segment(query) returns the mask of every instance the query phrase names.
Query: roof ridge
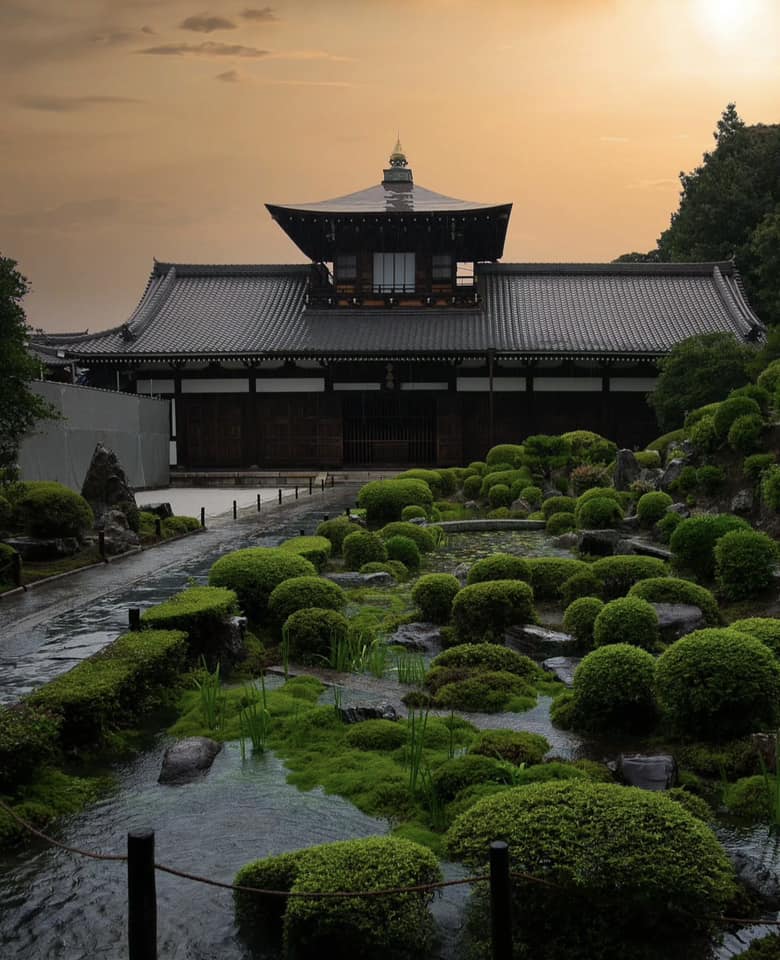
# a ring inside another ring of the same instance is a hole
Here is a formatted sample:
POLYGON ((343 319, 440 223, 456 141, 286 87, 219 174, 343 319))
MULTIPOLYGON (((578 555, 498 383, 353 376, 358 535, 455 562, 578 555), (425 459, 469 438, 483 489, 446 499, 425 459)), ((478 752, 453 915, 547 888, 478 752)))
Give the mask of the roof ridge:
POLYGON ((751 339, 759 338, 766 329, 759 319, 748 307, 742 296, 731 285, 727 284, 717 264, 713 269, 713 278, 716 291, 730 317, 743 329, 747 326, 747 330, 743 335, 751 339))
POLYGON ((714 268, 719 268, 721 273, 730 276, 735 273, 732 261, 714 261, 712 262, 644 262, 619 263, 609 262, 536 262, 518 263, 509 262, 493 263, 480 263, 477 268, 480 273, 535 274, 607 274, 630 275, 678 275, 711 276, 714 268))
POLYGON ((177 276, 217 276, 240 275, 281 275, 301 273, 310 269, 310 264, 306 263, 298 264, 248 264, 180 263, 154 260, 153 276, 165 276, 171 268, 175 268, 177 276))

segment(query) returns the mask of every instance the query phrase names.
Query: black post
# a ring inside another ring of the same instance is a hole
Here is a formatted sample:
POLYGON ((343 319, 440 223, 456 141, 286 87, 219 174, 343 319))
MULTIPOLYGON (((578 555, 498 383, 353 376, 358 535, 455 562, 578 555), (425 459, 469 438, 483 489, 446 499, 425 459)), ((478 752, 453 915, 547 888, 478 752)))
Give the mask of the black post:
POLYGON ((106 557, 105 542, 105 535, 104 531, 99 531, 98 538, 99 554, 101 558, 104 562, 108 559, 106 557))
POLYGON ((323 521, 327 521, 329 520, 329 516, 328 514, 324 514, 323 517, 323 521))
POLYGON ((512 960, 511 899, 511 893, 508 845, 502 841, 495 841, 490 844, 490 885, 492 940, 492 960, 512 960))
POLYGON ((280 506, 282 503, 282 489, 278 487, 278 502, 280 506))
POLYGON ((138 831, 128 833, 128 930, 129 960, 157 960, 157 914, 154 857, 154 831, 138 831))
POLYGON ((295 487, 295 499, 298 500, 299 498, 299 489, 297 485, 295 487))
POLYGON ((330 477, 331 482, 330 484, 331 488, 334 488, 335 484, 335 476, 333 475, 331 475, 331 479, 330 477))
POLYGON ((157 539, 161 539, 162 535, 162 522, 160 517, 155 518, 155 535, 157 539))
POLYGON ((260 512, 261 510, 261 495, 259 492, 257 495, 257 511, 260 512))
POLYGON ((325 488, 325 477, 321 478, 321 489, 324 494, 325 488))
POLYGON ((236 500, 233 500, 232 504, 233 520, 237 519, 237 504, 236 500))
POLYGON ((346 507, 345 510, 345 516, 349 517, 350 515, 350 507, 346 507))
POLYGON ((140 614, 140 608, 128 608, 128 618, 130 630, 134 632, 140 631, 141 627, 140 614))
POLYGON ((204 529, 206 525, 205 520, 205 508, 201 506, 200 515, 200 519, 201 527, 204 529))
POLYGON ((299 533, 301 537, 305 536, 305 529, 301 529, 300 528, 299 533))
POLYGON ((310 476, 308 483, 309 491, 309 495, 312 495, 312 479, 310 476))
POLYGON ((15 587, 22 587, 22 559, 20 554, 15 552, 13 555, 12 563, 13 569, 13 580, 15 587))

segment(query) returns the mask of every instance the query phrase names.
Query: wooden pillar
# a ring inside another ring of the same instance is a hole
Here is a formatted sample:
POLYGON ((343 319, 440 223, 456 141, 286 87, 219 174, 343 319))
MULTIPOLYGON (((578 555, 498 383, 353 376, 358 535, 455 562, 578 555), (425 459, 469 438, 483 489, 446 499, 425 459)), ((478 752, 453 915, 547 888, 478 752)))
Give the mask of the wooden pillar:
POLYGON ((489 409, 488 450, 494 446, 494 370, 495 352, 491 349, 487 354, 489 389, 489 409))
POLYGON ((246 418, 246 434, 242 442, 245 463, 250 466, 259 466, 262 462, 262 429, 258 407, 256 385, 257 377, 254 363, 247 363, 248 389, 246 418))

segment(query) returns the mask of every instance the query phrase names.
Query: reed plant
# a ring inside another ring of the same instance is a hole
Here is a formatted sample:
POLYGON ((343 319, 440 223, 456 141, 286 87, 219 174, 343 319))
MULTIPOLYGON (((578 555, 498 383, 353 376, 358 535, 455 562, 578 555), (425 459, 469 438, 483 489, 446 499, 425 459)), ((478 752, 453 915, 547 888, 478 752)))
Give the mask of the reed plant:
POLYGON ((405 753, 405 763, 409 771, 409 788, 412 795, 417 794, 420 783, 421 774, 423 769, 425 738, 428 719, 428 709, 422 709, 418 711, 413 710, 408 714, 407 722, 409 737, 405 753))
POLYGON ((435 831, 443 831, 447 828, 446 806, 434 786, 432 774, 429 766, 425 764, 420 771, 418 783, 418 794, 428 815, 431 828, 435 831))
POLYGON ((343 700, 343 687, 335 683, 332 688, 333 693, 334 709, 335 713, 340 717, 343 700))
POLYGON ((267 694, 263 674, 260 678, 260 692, 254 684, 245 687, 245 705, 239 713, 240 745, 242 760, 246 758, 246 741, 251 742, 253 753, 261 753, 265 750, 271 723, 271 717, 267 702, 267 694))
POLYGON ((409 685, 422 686, 424 681, 426 670, 424 657, 420 654, 415 654, 406 652, 396 653, 394 659, 394 665, 396 670, 399 683, 409 685))
POLYGON ((200 670, 193 677, 193 682, 199 693, 202 716, 205 726, 211 731, 217 731, 223 726, 226 700, 226 696, 221 690, 220 665, 218 661, 213 672, 209 672, 205 657, 201 656, 200 661, 200 670))

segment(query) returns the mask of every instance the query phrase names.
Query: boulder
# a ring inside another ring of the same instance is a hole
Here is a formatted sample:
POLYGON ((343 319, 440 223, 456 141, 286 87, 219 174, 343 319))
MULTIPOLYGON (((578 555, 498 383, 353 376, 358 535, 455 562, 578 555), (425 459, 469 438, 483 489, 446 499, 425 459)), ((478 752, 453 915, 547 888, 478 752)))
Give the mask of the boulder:
POLYGON ((465 563, 461 563, 453 570, 453 574, 456 578, 460 582, 461 586, 466 586, 468 575, 470 568, 469 564, 465 563))
POLYGON ((683 459, 675 458, 669 462, 659 482, 659 486, 661 490, 668 492, 670 488, 679 478, 686 464, 683 459))
POLYGON ((102 527, 105 539, 105 553, 111 556, 123 553, 141 544, 137 534, 129 528, 127 517, 121 509, 109 509, 102 515, 102 527))
POLYGON ((632 755, 620 754, 617 771, 620 777, 629 785, 652 791, 664 791, 676 785, 677 781, 677 765, 675 759, 669 755, 632 755))
POLYGON ((612 556, 616 545, 623 535, 617 530, 604 528, 606 529, 583 530, 578 533, 578 548, 583 553, 598 556, 612 556))
POLYGON ((658 617, 661 640, 666 643, 671 643, 685 635, 706 626, 705 619, 701 610, 698 606, 688 604, 652 603, 658 617))
POLYGON ((667 508, 667 512, 672 512, 678 514, 684 519, 690 517, 690 510, 686 503, 676 502, 671 505, 667 508))
POLYGON ((636 530, 640 528, 640 520, 639 516, 635 514, 624 518, 621 522, 621 529, 628 530, 636 530))
POLYGON ((780 903, 780 877, 777 872, 769 867, 757 857, 744 849, 736 850, 726 848, 726 852, 734 868, 738 881, 745 886, 747 890, 763 900, 776 905, 780 903))
POLYGON ((617 451, 614 473, 614 485, 617 490, 627 490, 633 482, 640 478, 641 468, 632 451, 627 449, 621 449, 617 451))
POLYGON ((4 543, 11 547, 21 556, 22 560, 31 562, 44 561, 71 556, 79 550, 79 542, 77 538, 73 537, 42 539, 21 536, 4 539, 4 543))
POLYGON ((96 447, 82 487, 81 494, 89 503, 97 521, 108 511, 120 504, 129 504, 136 506, 135 497, 128 484, 126 476, 114 453, 101 443, 97 443, 96 447))
POLYGON ((657 558, 667 562, 671 560, 672 554, 670 550, 652 543, 636 538, 632 538, 621 541, 622 553, 630 553, 657 558))
POLYGON ((565 549, 571 549, 577 547, 579 542, 579 537, 577 533, 573 531, 569 531, 560 535, 552 540, 554 546, 565 549))
POLYGON ((399 646, 411 651, 420 651, 431 652, 439 650, 441 646, 441 627, 433 623, 425 622, 414 622, 401 625, 396 630, 387 640, 389 646, 399 646))
POLYGON ((768 771, 774 774, 776 767, 776 756, 777 738, 775 733, 753 733, 750 738, 757 751, 760 755, 768 771))
POLYGON ((558 656, 549 658, 543 661, 541 665, 544 670, 553 674, 566 686, 570 688, 573 686, 574 673, 581 662, 582 658, 578 657, 570 657, 558 656))
POLYGON ((165 519, 174 516, 174 513, 170 503, 166 502, 161 502, 157 503, 151 503, 138 505, 138 510, 154 514, 161 519, 165 519))
POLYGON ((532 509, 528 501, 520 497, 519 497, 513 501, 510 506, 510 512, 514 514, 517 513, 524 513, 527 515, 531 513, 532 509))
POLYGON ((343 573, 338 573, 324 574, 325 578, 330 580, 343 588, 348 589, 356 587, 371 586, 393 586, 396 582, 395 578, 389 573, 385 572, 379 572, 366 574, 362 574, 358 572, 347 572, 343 573))
POLYGON ((396 710, 391 703, 383 702, 375 704, 357 704, 338 708, 338 712, 342 721, 346 724, 353 724, 368 720, 381 719, 395 721, 400 719, 396 710))
POLYGON ((465 510, 478 510, 478 503, 473 500, 467 500, 463 505, 465 510))
POLYGON ((744 488, 737 492, 731 501, 731 512, 737 514, 748 514, 752 511, 754 503, 754 495, 752 490, 748 488, 744 488))
POLYGON ((577 652, 577 641, 569 634, 530 624, 512 626, 506 631, 504 636, 506 644, 519 652, 537 660, 551 657, 568 655, 577 652))
POLYGON ((222 745, 216 741, 203 737, 191 737, 179 741, 165 751, 161 771, 157 782, 175 785, 191 782, 199 778, 209 770, 222 745))
POLYGON ((642 468, 639 478, 639 481, 655 489, 657 489, 664 472, 663 468, 657 467, 652 468, 642 468))

